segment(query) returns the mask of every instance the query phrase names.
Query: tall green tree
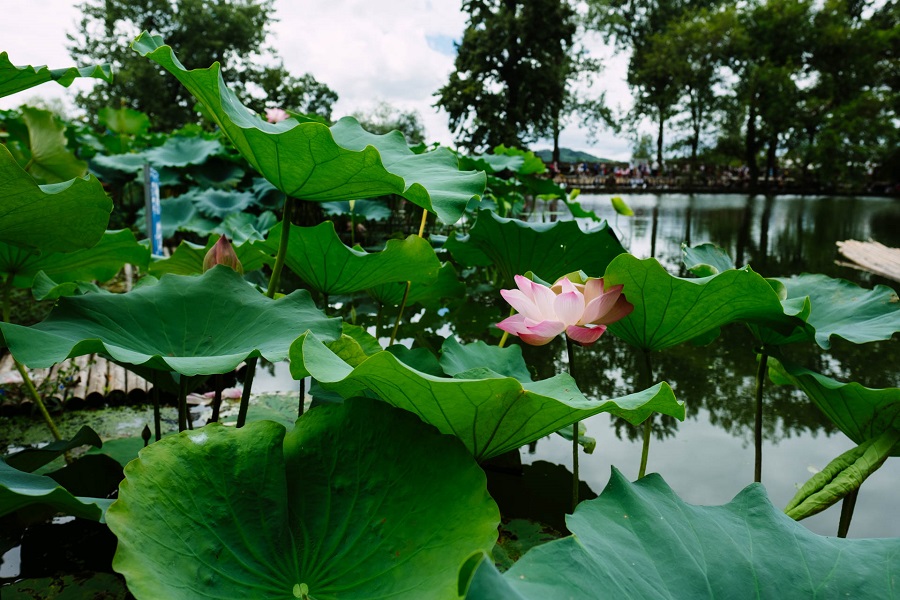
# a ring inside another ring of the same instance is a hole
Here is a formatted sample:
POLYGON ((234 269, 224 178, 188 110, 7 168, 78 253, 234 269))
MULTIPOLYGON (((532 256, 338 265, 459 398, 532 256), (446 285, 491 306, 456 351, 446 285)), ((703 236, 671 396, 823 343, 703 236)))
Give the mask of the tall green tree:
POLYGON ((164 75, 157 65, 142 58, 130 49, 130 42, 143 30, 160 35, 175 49, 189 67, 206 67, 216 61, 221 64, 242 101, 260 111, 266 107, 280 107, 318 115, 328 118, 338 95, 308 74, 296 78, 286 71, 281 60, 265 43, 274 15, 274 0, 88 0, 79 6, 83 15, 76 32, 69 35, 71 56, 77 64, 110 63, 115 71, 114 83, 96 85, 92 91, 78 96, 77 103, 91 115, 96 115, 102 107, 122 105, 148 113, 155 129, 170 130, 197 120, 193 98, 174 78, 164 75), (271 57, 267 63, 263 55, 271 57))
POLYGON ((657 162, 662 166, 666 122, 678 112, 682 89, 676 75, 677 63, 685 57, 666 51, 664 57, 659 56, 663 49, 656 40, 674 23, 680 20, 688 12, 718 5, 719 0, 587 0, 588 10, 586 17, 587 26, 602 33, 607 40, 613 43, 622 51, 631 51, 627 80, 634 97, 633 119, 650 118, 657 125, 657 162))
POLYGON ((446 110, 459 144, 473 151, 491 148, 500 144, 519 146, 542 137, 550 137, 566 109, 566 82, 575 71, 570 59, 577 28, 576 12, 566 0, 465 0, 461 6, 469 15, 468 25, 458 46, 455 68, 447 84, 438 91, 436 105, 446 110))
POLYGON ((713 9, 703 8, 685 13, 682 17, 669 24, 663 31, 651 36, 646 53, 646 60, 667 67, 672 80, 672 86, 678 95, 677 104, 684 116, 682 123, 688 131, 686 143, 690 151, 691 177, 697 172, 700 141, 710 122, 713 114, 721 106, 721 92, 730 58, 731 34, 736 26, 736 9, 732 6, 713 9))

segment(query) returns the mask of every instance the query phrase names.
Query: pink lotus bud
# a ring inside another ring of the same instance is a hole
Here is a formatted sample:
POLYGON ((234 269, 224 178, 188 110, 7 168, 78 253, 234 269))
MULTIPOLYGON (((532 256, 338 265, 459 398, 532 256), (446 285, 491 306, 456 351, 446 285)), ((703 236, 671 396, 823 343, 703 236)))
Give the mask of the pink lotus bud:
POLYGON ((290 114, 284 110, 280 108, 268 108, 265 110, 268 123, 277 123, 284 120, 290 118, 290 114))
POLYGON ((226 265, 243 276, 243 268, 229 239, 223 234, 205 256, 203 263, 203 270, 204 272, 219 264, 226 265))

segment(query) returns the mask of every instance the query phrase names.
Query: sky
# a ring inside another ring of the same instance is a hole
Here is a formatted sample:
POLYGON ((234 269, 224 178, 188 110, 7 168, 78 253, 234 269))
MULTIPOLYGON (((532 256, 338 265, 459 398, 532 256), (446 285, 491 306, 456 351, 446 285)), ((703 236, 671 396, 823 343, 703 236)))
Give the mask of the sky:
MULTIPOLYGON (((271 45, 279 51, 289 72, 299 75, 308 71, 337 92, 340 98, 333 111, 334 118, 372 108, 381 100, 399 108, 419 111, 426 129, 426 139, 451 146, 455 145, 446 114, 433 107, 435 92, 447 82, 455 57, 454 42, 461 39, 467 20, 457 0, 275 0, 277 22, 272 25, 271 45)), ((60 0, 2 0, 4 14, 16 17, 0 19, 0 51, 7 51, 14 65, 47 65, 53 68, 72 66, 66 47, 66 33, 73 33, 80 16, 76 2, 60 0)), ((593 95, 605 91, 609 103, 624 110, 631 104, 625 79, 626 57, 616 56, 597 38, 589 37, 584 41, 593 55, 604 58, 605 70, 587 91, 593 95)), ((631 139, 601 130, 594 141, 589 138, 587 130, 575 121, 562 131, 559 145, 607 158, 626 160, 631 156, 631 139)), ((69 89, 50 83, 1 99, 0 108, 14 108, 36 96, 59 98, 69 107, 77 89, 90 85, 89 80, 77 80, 69 89)), ((552 147, 552 140, 543 140, 531 145, 534 150, 552 147)), ((189 68, 210 66, 186 64, 189 68)))

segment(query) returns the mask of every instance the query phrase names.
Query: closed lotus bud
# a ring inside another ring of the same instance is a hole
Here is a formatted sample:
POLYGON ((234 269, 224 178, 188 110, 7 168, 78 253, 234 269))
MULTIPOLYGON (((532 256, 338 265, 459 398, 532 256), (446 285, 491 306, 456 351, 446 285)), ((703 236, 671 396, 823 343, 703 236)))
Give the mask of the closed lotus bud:
POLYGON ((207 271, 217 265, 225 265, 242 275, 244 271, 242 266, 231 243, 227 237, 223 235, 208 252, 205 257, 203 263, 203 272, 207 271))

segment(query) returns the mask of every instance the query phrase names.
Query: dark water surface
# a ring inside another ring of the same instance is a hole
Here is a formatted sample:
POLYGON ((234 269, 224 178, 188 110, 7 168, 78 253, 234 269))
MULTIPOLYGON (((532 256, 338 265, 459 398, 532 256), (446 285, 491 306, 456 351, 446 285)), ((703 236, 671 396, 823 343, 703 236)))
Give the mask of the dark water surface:
MULTIPOLYGON (((682 275, 681 243, 712 242, 726 249, 741 264, 749 264, 763 276, 785 276, 809 271, 847 279, 869 288, 876 284, 898 285, 878 277, 837 265, 836 240, 873 238, 889 246, 900 246, 900 201, 881 198, 750 197, 745 195, 666 195, 624 195, 636 215, 630 218, 616 217, 607 196, 580 196, 581 205, 608 219, 627 249, 640 258, 655 255, 671 273, 682 275)), ((657 416, 647 472, 659 472, 686 502, 713 505, 726 503, 753 480, 754 462, 753 434, 756 357, 753 338, 742 324, 725 327, 720 338, 708 347, 681 346, 652 354, 655 379, 669 381, 689 413, 684 423, 657 416)), ((764 421, 763 482, 775 507, 784 507, 802 483, 855 443, 837 430, 799 390, 766 384, 764 421)), ((812 344, 792 347, 789 355, 801 365, 844 381, 857 381, 869 387, 900 387, 900 337, 860 346, 836 339, 827 353, 812 344)), ((581 477, 597 494, 604 488, 613 465, 631 479, 637 478, 641 448, 640 431, 624 422, 602 414, 587 421, 588 434, 598 441, 594 454, 580 456, 581 477)), ((634 391, 637 355, 625 344, 608 334, 592 347, 576 349, 576 378, 587 397, 623 396, 634 391)), ((900 508, 900 459, 892 458, 862 485, 849 537, 900 537, 900 519, 894 518, 900 508)), ((508 314, 508 308, 494 291, 474 302, 469 302, 443 320, 421 313, 412 319, 426 332, 415 339, 439 349, 442 338, 453 334, 466 341, 483 338, 487 327, 508 314)), ((523 347, 525 360, 543 379, 568 368, 561 339, 545 347, 523 347)), ((571 444, 557 435, 540 440, 533 451, 521 450, 523 464, 547 461, 571 469, 571 444)), ((837 530, 840 504, 802 522, 816 533, 834 536, 837 530)), ((258 378, 254 392, 296 389, 285 365, 279 365, 273 375, 258 378)), ((549 495, 568 498, 570 484, 563 477, 549 495)))
MULTIPOLYGON (((836 241, 874 239, 889 246, 900 246, 900 201, 882 198, 753 197, 742 195, 631 195, 623 197, 636 212, 634 218, 616 217, 606 196, 580 196, 581 205, 607 218, 631 253, 643 259, 652 253, 673 273, 681 275, 681 243, 712 242, 726 249, 739 265, 748 264, 764 276, 786 276, 810 271, 844 278, 869 288, 878 283, 897 288, 898 284, 837 264, 836 241)), ((752 338, 742 325, 725 327, 722 337, 707 348, 680 346, 653 355, 655 378, 667 380, 687 406, 688 418, 682 423, 657 420, 659 438, 652 442, 648 471, 659 472, 683 499, 694 504, 724 504, 752 480, 754 467, 753 430, 753 400, 756 364, 752 338)), ((764 420, 763 481, 774 504, 782 508, 806 480, 854 443, 829 423, 801 392, 767 383, 764 420)), ((857 381, 869 387, 899 386, 900 344, 896 335, 893 340, 858 346, 838 339, 827 353, 811 345, 791 348, 791 357, 807 367, 843 381, 857 381)), ((862 486, 850 531, 850 537, 900 537, 900 519, 894 518, 900 508, 900 459, 892 458, 862 486)), ((588 432, 598 439, 597 452, 582 459, 581 475, 598 493, 607 482, 611 464, 633 479, 637 476, 641 443, 634 428, 601 415, 588 421, 588 432)), ((578 349, 575 364, 579 386, 589 395, 618 395, 632 390, 636 356, 610 335, 589 349, 578 349)), ((540 442, 535 455, 522 455, 526 461, 541 459, 571 465, 571 445, 557 436, 540 442)), ((834 536, 840 515, 839 505, 802 522, 817 533, 834 536)), ((564 368, 562 343, 557 345, 558 368, 564 368)))

